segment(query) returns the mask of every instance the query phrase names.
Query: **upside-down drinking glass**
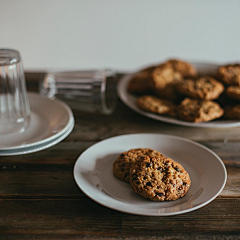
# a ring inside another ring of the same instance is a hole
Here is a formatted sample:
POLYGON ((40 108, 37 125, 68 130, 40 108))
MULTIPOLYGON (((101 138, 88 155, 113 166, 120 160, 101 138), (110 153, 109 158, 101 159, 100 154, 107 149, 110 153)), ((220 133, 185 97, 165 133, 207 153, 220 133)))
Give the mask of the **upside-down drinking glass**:
POLYGON ((0 49, 0 134, 20 133, 25 131, 29 125, 30 119, 30 108, 27 93, 24 73, 23 66, 20 54, 18 51, 9 49, 0 49))
POLYGON ((87 112, 98 113, 107 115, 111 114, 114 110, 116 105, 117 98, 116 89, 116 75, 114 71, 108 70, 94 70, 90 71, 79 71, 57 72, 49 72, 45 74, 44 78, 40 87, 40 93, 50 98, 54 98, 56 97, 61 99, 68 103, 73 109, 79 110, 87 112))

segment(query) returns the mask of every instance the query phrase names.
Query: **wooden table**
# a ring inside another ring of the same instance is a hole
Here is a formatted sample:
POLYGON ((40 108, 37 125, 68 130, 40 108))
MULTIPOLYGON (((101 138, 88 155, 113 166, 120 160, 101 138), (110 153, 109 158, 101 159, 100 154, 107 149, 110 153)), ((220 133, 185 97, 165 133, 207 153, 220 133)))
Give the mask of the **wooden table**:
MULTIPOLYGON (((240 128, 224 129, 213 129, 191 128, 167 124, 144 117, 134 112, 119 101, 115 112, 110 116, 102 116, 78 112, 74 112, 76 124, 73 131, 65 140, 50 148, 36 153, 25 155, 6 157, 0 157, 0 177, 1 181, 0 192, 0 239, 73 239, 77 238, 100 239, 234 239, 240 239, 240 128), (166 217, 150 217, 133 215, 112 210, 102 206, 91 200, 80 191, 73 178, 73 167, 76 160, 83 151, 93 144, 103 139, 118 135, 138 132, 171 134, 195 140, 211 149, 220 156, 227 168, 228 175, 227 184, 219 196, 209 204, 200 209, 186 214, 166 217)), ((29 90, 37 90, 37 80, 43 75, 36 73, 27 73, 27 84, 29 90)))

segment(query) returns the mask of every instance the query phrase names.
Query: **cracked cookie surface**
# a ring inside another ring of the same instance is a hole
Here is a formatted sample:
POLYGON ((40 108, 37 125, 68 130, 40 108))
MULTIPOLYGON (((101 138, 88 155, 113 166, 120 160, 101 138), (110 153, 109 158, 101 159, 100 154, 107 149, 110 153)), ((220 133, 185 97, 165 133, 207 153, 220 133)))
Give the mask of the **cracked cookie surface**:
POLYGON ((116 177, 123 181, 128 182, 129 182, 129 173, 131 164, 138 160, 141 156, 157 156, 161 157, 164 155, 159 152, 149 148, 134 148, 136 149, 131 149, 128 151, 121 153, 118 158, 114 161, 113 166, 113 172, 116 177))
POLYGON ((180 95, 177 91, 176 87, 178 83, 182 80, 182 75, 178 72, 173 69, 172 65, 168 63, 164 63, 155 68, 153 72, 152 71, 151 85, 153 90, 158 97, 163 98, 170 99, 168 100, 178 101, 181 96, 180 95))
POLYGON ((213 120, 219 118, 224 114, 224 110, 222 109, 218 103, 208 100, 194 100, 187 98, 185 98, 178 107, 178 117, 182 120, 188 121, 191 122, 204 122, 213 120))
POLYGON ((176 116, 176 108, 177 108, 175 104, 165 99, 161 99, 154 96, 146 95, 144 96, 142 96, 137 99, 137 106, 141 109, 149 112, 171 116, 176 116))
POLYGON ((171 64, 171 65, 173 69, 181 74, 183 78, 192 77, 193 77, 197 75, 197 71, 195 67, 191 64, 187 62, 178 60, 176 59, 171 59, 166 62, 170 64, 171 64))
POLYGON ((147 156, 141 158, 132 165, 130 171, 130 183, 134 191, 144 197, 149 199, 153 201, 168 201, 175 200, 185 195, 189 189, 191 184, 190 176, 181 164, 169 158, 163 156, 161 157, 155 157, 147 156))
POLYGON ((177 88, 179 92, 188 97, 196 99, 201 99, 210 100, 217 99, 224 90, 224 85, 213 78, 208 76, 203 76, 205 77, 200 77, 196 79, 187 79, 178 84, 177 88))
POLYGON ((240 64, 233 64, 229 65, 221 66, 218 70, 218 75, 221 80, 226 84, 229 85, 233 85, 240 86, 240 64))

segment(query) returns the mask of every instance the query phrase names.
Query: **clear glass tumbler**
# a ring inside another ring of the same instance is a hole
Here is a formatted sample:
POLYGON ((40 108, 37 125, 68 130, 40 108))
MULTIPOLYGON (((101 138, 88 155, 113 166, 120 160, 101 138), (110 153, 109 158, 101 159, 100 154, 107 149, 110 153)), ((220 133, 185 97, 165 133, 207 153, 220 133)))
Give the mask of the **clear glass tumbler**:
POLYGON ((40 93, 50 98, 59 98, 65 101, 73 109, 82 111, 102 114, 107 115, 111 114, 114 110, 116 105, 117 100, 116 87, 116 75, 114 71, 108 70, 94 70, 90 71, 79 71, 57 72, 50 72, 46 73, 40 87, 40 93))
POLYGON ((15 50, 7 49, 0 49, 0 134, 19 133, 24 132, 29 125, 30 121, 30 108, 27 93, 24 73, 22 61, 19 52, 15 50))

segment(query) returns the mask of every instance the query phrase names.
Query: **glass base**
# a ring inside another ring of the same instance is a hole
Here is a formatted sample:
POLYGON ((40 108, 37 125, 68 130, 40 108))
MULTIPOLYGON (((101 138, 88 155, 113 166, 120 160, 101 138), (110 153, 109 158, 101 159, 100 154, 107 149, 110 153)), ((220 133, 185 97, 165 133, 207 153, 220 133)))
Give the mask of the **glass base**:
POLYGON ((30 119, 28 120, 20 121, 16 123, 4 123, 4 124, 0 122, 0 134, 3 135, 11 134, 15 133, 17 134, 25 132, 25 131, 28 127, 29 125, 30 119))

